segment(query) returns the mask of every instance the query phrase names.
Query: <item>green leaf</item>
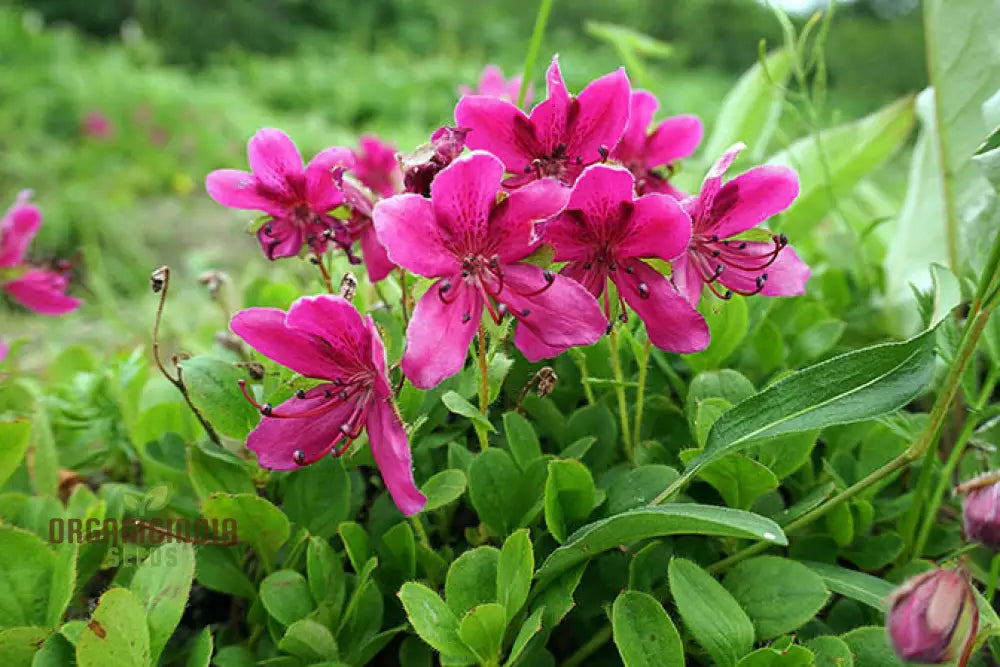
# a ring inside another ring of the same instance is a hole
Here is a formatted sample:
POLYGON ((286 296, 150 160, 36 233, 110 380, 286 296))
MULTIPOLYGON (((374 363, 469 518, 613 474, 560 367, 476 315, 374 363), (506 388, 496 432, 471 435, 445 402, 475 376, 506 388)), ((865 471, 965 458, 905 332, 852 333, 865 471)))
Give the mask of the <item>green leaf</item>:
POLYGON ((784 94, 784 85, 790 72, 791 58, 787 50, 781 49, 768 54, 765 61, 766 71, 759 61, 743 74, 723 100, 716 119, 714 129, 703 150, 703 154, 713 160, 738 141, 743 141, 748 145, 750 158, 755 163, 759 162, 764 156, 780 115, 784 94))
POLYGON ((701 400, 711 398, 720 398, 733 405, 753 395, 755 391, 754 385, 743 375, 737 371, 728 369, 700 372, 690 383, 685 399, 685 412, 692 432, 695 432, 694 423, 698 404, 701 400))
POLYGON ((0 487, 2 487, 19 466, 24 459, 30 439, 31 431, 31 424, 27 421, 15 421, 13 422, 0 422, 0 441, 3 445, 0 449, 0 487))
POLYGON ((212 656, 214 645, 210 627, 205 627, 197 636, 193 642, 192 647, 188 655, 186 667, 209 667, 212 656))
POLYGON ((311 465, 302 467, 288 474, 283 502, 283 507, 289 518, 297 524, 308 530, 310 534, 328 538, 335 534, 339 525, 350 517, 350 502, 351 488, 350 479, 340 458, 328 456, 311 465))
POLYGON ((459 620, 450 607, 433 591, 422 584, 407 581, 400 589, 398 593, 410 622, 417 634, 430 646, 444 655, 459 657, 471 660, 475 659, 459 636, 459 620))
POLYGON ((310 538, 307 550, 307 574, 310 591, 315 602, 321 607, 325 606, 329 608, 335 617, 339 617, 340 611, 346 592, 346 582, 342 563, 339 557, 326 539, 314 536, 310 538))
POLYGON ((701 399, 696 402, 693 417, 693 428, 692 433, 699 448, 703 448, 707 442, 712 426, 725 412, 732 408, 732 403, 722 398, 710 397, 701 399))
POLYGON ((486 416, 468 401, 455 391, 448 391, 443 395, 441 399, 444 404, 451 412, 467 418, 473 422, 473 424, 490 432, 495 432, 495 429, 486 416))
POLYGON ((710 575, 693 562, 679 558, 672 558, 668 570, 670 591, 684 624, 717 665, 724 667, 734 667, 740 658, 752 650, 754 641, 754 627, 750 619, 729 592, 710 575))
POLYGON ((904 663, 897 658, 889 643, 885 627, 860 627, 840 636, 840 639, 846 643, 854 657, 855 663, 860 667, 866 667, 870 665, 877 667, 904 667, 904 663))
POLYGON ((921 392, 934 374, 934 329, 906 341, 877 345, 847 353, 791 374, 769 386, 759 393, 743 401, 722 416, 712 427, 704 453, 689 464, 684 475, 689 476, 712 461, 746 448, 763 438, 817 429, 832 425, 862 421, 890 412, 903 406, 921 392))
MULTIPOLYGON (((511 367, 513 366, 514 360, 501 352, 497 352, 490 361, 487 371, 488 385, 488 396, 489 404, 492 404, 499 396, 504 381, 511 367)), ((477 379, 479 374, 477 365, 477 379)))
POLYGON ((132 667, 151 665, 150 640, 146 614, 141 603, 129 590, 122 588, 112 588, 102 595, 90 621, 85 626, 76 645, 76 658, 78 667, 132 667))
POLYGON ((497 664, 506 627, 507 621, 504 608, 500 603, 485 603, 470 609, 461 620, 459 628, 459 637, 476 655, 483 664, 497 664))
POLYGON ((612 612, 613 639, 618 649, 625 667, 685 667, 683 647, 677 629, 660 603, 648 594, 637 591, 625 591, 618 596, 613 605, 612 612))
POLYGON ((240 540, 250 544, 264 561, 267 568, 271 566, 278 550, 288 539, 290 532, 289 520, 279 509, 265 499, 253 494, 212 494, 202 503, 202 515, 208 519, 215 519, 221 524, 225 520, 230 519, 236 523, 240 540))
POLYGON ((480 519, 496 535, 505 536, 534 517, 533 508, 542 496, 546 468, 544 460, 539 459, 528 469, 522 472, 504 449, 491 448, 476 455, 469 467, 469 495, 472 505, 480 519), (535 466, 540 466, 536 471, 535 466))
POLYGON ((313 620, 307 619, 300 619, 289 626, 278 644, 278 648, 283 652, 288 653, 312 664, 326 660, 335 661, 338 656, 337 644, 333 636, 327 628, 313 620))
POLYGON ((149 644, 152 661, 156 662, 182 617, 188 599, 195 568, 194 549, 189 543, 165 543, 153 551, 139 567, 134 576, 129 588, 143 604, 149 626, 149 644))
POLYGON ((52 550, 37 536, 20 529, 8 526, 0 526, 0 628, 23 626, 44 626, 47 620, 48 602, 56 557, 52 550))
POLYGON ((239 379, 246 379, 245 373, 239 370, 230 363, 214 358, 205 356, 198 356, 180 361, 179 368, 192 403, 219 434, 243 441, 260 420, 260 414, 241 393, 238 384, 239 379))
POLYGON ((865 536, 857 538, 850 548, 842 550, 842 556, 863 570, 870 571, 880 570, 895 561, 903 551, 904 546, 903 541, 899 534, 891 531, 887 531, 875 536, 865 536))
POLYGON ((515 461, 520 468, 524 469, 532 462, 542 456, 541 447, 533 426, 527 419, 515 412, 508 412, 503 415, 503 426, 509 448, 515 461))
POLYGON ((727 536, 769 541, 777 545, 787 545, 787 540, 779 526, 769 519, 752 513, 717 506, 682 503, 639 508, 588 524, 571 535, 565 544, 554 550, 543 563, 536 575, 540 586, 579 564, 611 548, 649 538, 681 534, 727 536))
POLYGON ((229 455, 219 453, 217 448, 213 451, 209 451, 196 444, 187 448, 187 469, 190 481, 199 498, 204 499, 213 493, 222 492, 252 494, 256 491, 250 473, 245 465, 229 455))
POLYGON ((427 500, 423 511, 427 512, 442 508, 459 499, 465 491, 467 486, 467 479, 465 473, 457 469, 448 469, 437 473, 425 482, 421 489, 427 500))
POLYGON ((956 308, 962 301, 961 287, 958 279, 953 272, 946 267, 936 263, 930 266, 932 285, 933 308, 929 316, 929 321, 926 325, 927 328, 934 328, 956 308))
POLYGON ((886 161, 908 138, 915 122, 913 97, 905 97, 888 105, 866 117, 819 132, 819 145, 823 147, 821 154, 814 136, 803 137, 781 152, 771 157, 768 163, 786 166, 796 170, 800 184, 799 195, 781 218, 780 230, 793 238, 805 237, 834 206, 834 198, 843 198, 865 177, 886 161))
POLYGON ((413 531, 409 523, 403 521, 395 525, 383 533, 381 540, 383 547, 382 552, 385 567, 399 574, 403 580, 413 579, 416 574, 416 549, 413 531))
POLYGON ((284 625, 288 626, 304 617, 314 610, 315 606, 307 580, 298 572, 291 570, 279 570, 267 576, 261 583, 260 590, 260 597, 264 607, 273 618, 284 625))
POLYGON ((53 631, 49 628, 37 627, 15 627, 0 631, 0 663, 7 667, 16 667, 29 666, 33 664, 33 660, 44 642, 49 638, 53 631))
POLYGON ((46 625, 53 627, 60 625, 67 609, 73 597, 77 581, 77 566, 79 550, 78 545, 66 543, 58 548, 56 557, 53 562, 52 578, 46 614, 46 625))
POLYGON ((534 569, 534 556, 532 546, 527 529, 521 529, 511 534, 504 543, 499 555, 496 578, 497 584, 497 599, 505 608, 508 620, 513 619, 527 600, 534 569))
POLYGON ((200 584, 212 590, 249 599, 256 598, 257 590, 244 571, 242 565, 242 560, 239 555, 243 551, 232 546, 198 546, 197 560, 197 579, 200 584))
POLYGON ((710 328, 711 338, 709 345, 705 350, 683 357, 694 371, 702 371, 719 367, 737 348, 747 335, 749 322, 746 301, 741 298, 722 300, 705 298, 700 301, 699 310, 704 316, 710 328))
POLYGON ((445 599, 457 617, 463 615, 469 610, 478 605, 497 601, 497 577, 500 551, 493 547, 483 546, 465 552, 452 563, 447 575, 445 586, 445 599))
POLYGON ((783 648, 763 648, 747 655, 738 663, 738 667, 814 667, 813 654, 807 649, 801 646, 791 645, 783 648))
POLYGON ((59 473, 59 459, 49 418, 44 402, 40 401, 35 411, 33 419, 31 439, 33 447, 33 464, 31 468, 37 495, 58 497, 59 473))
POLYGON ((803 563, 820 576, 831 591, 862 603, 880 612, 886 609, 886 601, 894 589, 893 585, 879 578, 860 572, 825 563, 809 561, 803 563))
MULTIPOLYGON (((64 636, 58 633, 49 635, 40 648, 26 664, 36 667, 61 667, 74 664, 75 660, 75 646, 64 636)), ((10 660, 0 651, 0 660, 5 664, 15 665, 19 663, 10 660)), ((30 650, 34 650, 37 644, 33 643, 30 650)))
MULTIPOLYGON (((700 469, 699 476, 718 491, 728 506, 739 509, 749 509, 758 498, 779 486, 779 481, 776 475, 765 466, 740 454, 726 456, 700 469)), ((686 458, 682 452, 682 459, 686 458)))
POLYGON ((678 478, 679 474, 674 468, 660 464, 650 464, 637 467, 618 477, 607 490, 606 500, 602 508, 606 516, 612 516, 647 504, 661 491, 669 486, 678 478))
POLYGON ((545 611, 545 607, 539 607, 529 616, 523 622, 516 636, 506 663, 508 665, 513 665, 521 656, 531 639, 541 631, 542 627, 542 619, 545 611))
POLYGON ((763 639, 773 638, 796 629, 806 623, 826 604, 829 594, 823 580, 809 568, 795 561, 773 556, 760 556, 739 563, 727 572, 723 584, 747 613, 753 622, 759 637, 763 639))
POLYGON ((360 572, 365 564, 372 555, 370 539, 364 528, 354 521, 342 522, 338 527, 338 533, 345 547, 348 557, 355 572, 360 572))
POLYGON ((546 525, 553 537, 560 543, 564 542, 568 534, 588 517, 594 506, 595 494, 595 486, 589 469, 578 461, 571 459, 550 461, 548 465, 548 475, 545 488, 545 515, 546 525))
POLYGON ((854 660, 850 648, 842 639, 832 636, 822 636, 811 639, 805 645, 813 653, 815 660, 814 667, 854 667, 854 660))

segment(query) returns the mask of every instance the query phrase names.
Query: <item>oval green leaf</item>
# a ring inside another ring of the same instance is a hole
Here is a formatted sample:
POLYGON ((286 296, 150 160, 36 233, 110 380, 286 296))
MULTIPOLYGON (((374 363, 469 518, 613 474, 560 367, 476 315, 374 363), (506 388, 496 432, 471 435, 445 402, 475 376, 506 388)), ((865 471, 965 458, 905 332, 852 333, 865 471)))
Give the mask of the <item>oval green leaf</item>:
POLYGON ((625 591, 615 600, 612 611, 612 621, 613 637, 625 667, 685 667, 683 648, 679 634, 669 616, 660 603, 648 594, 637 591, 625 591))

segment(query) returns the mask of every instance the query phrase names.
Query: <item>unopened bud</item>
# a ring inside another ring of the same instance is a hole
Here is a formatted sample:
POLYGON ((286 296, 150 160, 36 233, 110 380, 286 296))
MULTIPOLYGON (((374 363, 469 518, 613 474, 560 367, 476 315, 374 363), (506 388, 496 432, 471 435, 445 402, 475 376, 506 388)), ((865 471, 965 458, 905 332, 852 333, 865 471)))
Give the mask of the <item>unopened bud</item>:
POLYGON ((895 651, 903 660, 934 664, 942 664, 959 658, 974 640, 978 626, 978 612, 973 591, 965 574, 959 571, 946 569, 935 569, 912 578, 899 587, 890 598, 890 610, 886 622, 888 633, 895 651))
POLYGON ((433 133, 430 142, 421 146, 411 154, 399 156, 400 169, 404 172, 404 191, 429 196, 431 183, 436 175, 458 157, 464 149, 466 136, 470 130, 463 128, 445 127, 440 128, 433 133))
POLYGON ((963 525, 966 539, 972 542, 979 542, 995 550, 1000 550, 1000 472, 990 472, 975 478, 957 487, 955 492, 965 495, 963 503, 963 525))

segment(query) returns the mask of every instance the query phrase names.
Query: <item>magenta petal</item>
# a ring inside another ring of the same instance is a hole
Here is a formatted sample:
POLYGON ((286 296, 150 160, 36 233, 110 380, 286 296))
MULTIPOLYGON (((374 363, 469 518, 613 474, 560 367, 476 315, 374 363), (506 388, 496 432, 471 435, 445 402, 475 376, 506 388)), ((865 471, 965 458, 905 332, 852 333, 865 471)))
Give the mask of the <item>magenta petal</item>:
POLYGON ((331 359, 328 353, 329 346, 322 340, 306 332, 288 327, 285 322, 286 312, 275 308, 249 308, 235 314, 230 323, 231 330, 262 355, 304 376, 325 379, 334 379, 344 375, 344 370, 331 359))
POLYGON ((520 173, 541 151, 533 133, 531 123, 522 111, 510 102, 494 97, 479 95, 464 96, 458 103, 455 109, 455 119, 457 127, 469 130, 464 143, 471 149, 485 150, 497 156, 510 172, 520 173))
POLYGON ((354 368, 364 368, 370 365, 370 334, 359 312, 349 301, 338 295, 321 294, 316 296, 298 298, 290 307, 285 318, 285 324, 290 328, 316 336, 324 340, 328 358, 332 359, 336 365, 348 371, 354 368))
POLYGON ((622 204, 633 202, 634 176, 624 167, 596 164, 586 168, 577 180, 567 205, 567 209, 582 211, 591 220, 598 221, 615 220, 619 218, 622 204))
POLYGON ((303 163, 300 153, 292 140, 282 130, 265 128, 258 131, 248 142, 248 160, 252 171, 258 182, 268 190, 279 194, 288 199, 296 198, 296 194, 290 186, 288 179, 289 175, 300 175, 303 171, 303 163))
POLYGON ((381 400, 377 399, 373 402, 367 417, 366 426, 373 457, 389 492, 398 509, 404 514, 409 516, 422 510, 426 503, 426 498, 417 488, 413 475, 410 448, 405 430, 389 398, 381 400))
POLYGON ((438 224, 431 201, 417 194, 402 194, 377 202, 373 212, 373 225, 379 242, 385 249, 392 262, 416 274, 429 277, 437 277, 456 273, 460 267, 453 253, 449 250, 438 224))
POLYGON ((551 346, 542 341, 531 329, 525 326, 518 326, 515 333, 514 340, 515 345, 524 355, 527 360, 533 363, 545 359, 553 358, 564 352, 566 348, 558 346, 551 346))
POLYGON ((717 194, 722 186, 722 180, 731 165, 745 148, 745 144, 738 142, 725 151, 715 162, 704 179, 700 193, 692 202, 685 202, 693 220, 698 221, 711 209, 717 194))
POLYGON ((331 147, 316 155, 306 168, 306 194, 309 205, 316 213, 325 213, 337 207, 343 202, 344 196, 342 191, 338 186, 333 174, 333 170, 338 167, 346 169, 354 165, 354 155, 349 149, 338 147, 331 147))
POLYGON ((679 291, 692 306, 697 307, 702 292, 703 282, 701 276, 693 264, 688 252, 684 253, 671 260, 672 274, 672 281, 679 291))
POLYGON ((518 328, 526 327, 546 345, 563 350, 576 346, 593 344, 603 335, 607 328, 608 323, 594 296, 578 283, 564 275, 557 274, 549 287, 540 293, 529 296, 523 296, 538 291, 547 284, 541 267, 525 264, 511 264, 504 266, 505 288, 498 297, 518 319, 518 328))
POLYGON ((464 364, 469 344, 476 332, 482 316, 483 304, 481 295, 456 275, 451 278, 452 287, 445 295, 450 303, 446 303, 439 291, 443 281, 436 281, 418 302, 406 332, 406 347, 402 361, 402 369, 415 387, 429 389, 460 371, 464 364))
POLYGON ((532 110, 529 117, 538 144, 534 154, 537 158, 541 154, 550 155, 557 145, 566 144, 571 98, 563 80, 557 58, 555 56, 546 74, 547 97, 532 110))
POLYGON ((584 261, 570 261, 559 273, 577 282, 589 292, 597 299, 601 297, 607 286, 607 269, 591 265, 589 269, 584 261))
POLYGON ((601 159, 600 148, 610 151, 615 148, 624 131, 629 115, 630 84, 623 68, 592 81, 577 97, 576 102, 579 106, 569 132, 567 155, 582 155, 584 163, 601 159))
POLYGON ((553 178, 545 178, 528 184, 512 192, 491 211, 489 234, 490 245, 500 257, 502 264, 519 260, 531 253, 537 247, 535 229, 535 225, 559 213, 568 201, 570 191, 553 178))
POLYGON ((690 218, 677 201, 668 195, 653 193, 641 197, 635 201, 633 210, 629 220, 630 226, 626 236, 618 245, 616 251, 623 262, 628 257, 657 258, 668 261, 684 251, 690 243, 692 226, 690 218))
POLYGON ((666 351, 680 353, 691 353, 707 348, 709 341, 709 331, 706 321, 666 278, 643 262, 634 262, 633 273, 617 272, 613 279, 625 300, 645 324, 650 341, 657 347, 666 351))
POLYGON ((210 172, 206 178, 206 189, 209 195, 218 203, 226 207, 244 210, 259 210, 274 216, 283 215, 286 211, 286 207, 279 201, 259 193, 256 180, 252 173, 231 169, 221 169, 210 172))
POLYGON ((644 90, 633 90, 630 97, 630 112, 629 119, 620 142, 612 153, 612 158, 625 162, 644 160, 646 150, 647 134, 648 127, 655 113, 659 107, 659 103, 654 94, 644 90))
POLYGON ((467 248, 476 247, 486 238, 490 214, 495 205, 504 171, 503 164, 494 156, 483 151, 474 151, 457 159, 437 175, 431 186, 431 199, 437 224, 445 230, 455 246, 467 248))
POLYGON ((591 221, 577 210, 565 212, 539 226, 538 232, 542 242, 555 247, 555 261, 583 261, 589 258, 593 249, 593 239, 595 235, 590 227, 591 221))
POLYGON ((9 348, 5 341, 0 338, 0 362, 3 362, 6 358, 9 352, 9 348))
POLYGON ((275 218, 264 225, 257 231, 257 238, 265 255, 271 260, 296 256, 302 248, 304 241, 304 236, 302 228, 298 223, 282 218, 275 218))
MULTIPOLYGON (((300 467, 295 461, 295 451, 300 450, 304 455, 305 461, 314 462, 323 456, 338 437, 342 437, 341 426, 346 423, 356 408, 356 401, 350 400, 320 415, 300 418, 277 418, 263 417, 259 425, 247 437, 247 447, 257 454, 259 464, 265 468, 276 470, 292 470, 300 467)), ((337 392, 340 388, 332 384, 324 384, 310 389, 303 400, 294 396, 273 409, 278 414, 299 413, 319 408, 331 401, 324 396, 325 391, 337 392)))
MULTIPOLYGON (((791 246, 786 246, 780 252, 776 260, 768 266, 759 270, 749 271, 740 269, 728 263, 719 279, 720 283, 733 290, 752 292, 756 290, 756 278, 767 273, 767 278, 761 293, 766 296, 796 296, 805 293, 805 285, 811 274, 810 268, 800 259, 791 246)), ((739 252, 749 257, 746 261, 746 265, 750 266, 762 260, 756 259, 774 250, 773 243, 755 242, 747 242, 745 249, 739 252)))
POLYGON ((717 218, 711 228, 711 232, 724 239, 733 236, 756 226, 768 218, 784 210, 794 201, 799 191, 799 183, 795 171, 784 166, 762 165, 751 169, 728 182, 721 188, 716 198, 719 202, 735 199, 735 203, 717 218))
POLYGON ((11 267, 20 264, 23 260, 26 252, 42 223, 41 214, 35 206, 23 202, 27 199, 27 195, 18 198, 18 202, 6 212, 0 222, 0 267, 11 267))
POLYGON ((373 225, 369 225, 361 235, 360 242, 364 262, 370 281, 374 283, 382 280, 389 275, 395 266, 389 258, 385 249, 379 242, 373 225))
POLYGON ((645 160, 647 165, 651 167, 667 164, 679 159, 685 158, 694 153, 703 136, 704 129, 700 119, 693 115, 679 115, 665 119, 649 136, 646 141, 645 152, 645 160))
POLYGON ((67 279, 59 273, 40 269, 32 269, 12 281, 6 282, 2 286, 15 301, 36 312, 47 315, 60 315, 74 310, 81 305, 82 301, 64 294, 67 286, 67 279))

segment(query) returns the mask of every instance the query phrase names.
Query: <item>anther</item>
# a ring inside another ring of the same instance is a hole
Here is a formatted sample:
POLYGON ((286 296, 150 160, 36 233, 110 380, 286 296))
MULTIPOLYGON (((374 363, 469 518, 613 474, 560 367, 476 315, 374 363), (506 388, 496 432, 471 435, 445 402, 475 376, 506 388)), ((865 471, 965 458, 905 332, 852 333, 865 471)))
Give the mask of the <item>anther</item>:
POLYGON ((494 269, 499 267, 499 254, 494 254, 490 260, 489 264, 489 268, 494 269))
POLYGON ((297 465, 301 466, 305 464, 305 454, 303 450, 297 449, 293 451, 292 456, 293 462, 297 465))
POLYGON ((271 224, 272 223, 267 223, 264 227, 265 234, 269 236, 273 235, 273 228, 271 224))
POLYGON ((717 249, 714 249, 712 255, 714 257, 719 257, 721 254, 721 250, 717 249))
POLYGON ((778 236, 778 240, 779 244, 783 246, 788 244, 788 238, 785 234, 781 234, 778 236))
POLYGON ((452 286, 450 280, 445 279, 447 280, 443 280, 439 288, 440 293, 444 294, 450 290, 452 286))
POLYGON ((762 276, 757 276, 755 279, 755 284, 756 288, 758 291, 762 289, 764 285, 766 279, 762 276))
POLYGON ((747 243, 742 241, 738 247, 740 250, 746 249, 747 245, 747 243))
POLYGON ((507 305, 502 303, 497 306, 498 319, 501 320, 505 317, 508 311, 507 305))
POLYGON ((464 324, 468 323, 471 319, 471 314, 469 313, 464 313, 462 316, 462 320, 463 324, 464 324))
POLYGON ((609 264, 609 271, 616 271, 616 264, 612 262, 612 263, 609 264))
POLYGON ((310 262, 314 265, 318 265, 321 263, 320 262, 319 258, 315 257, 310 257, 310 262))
POLYGON ((552 271, 548 270, 543 270, 543 277, 547 283, 552 284, 555 279, 555 275, 552 271))
POLYGON ((630 266, 627 266, 625 270, 627 274, 631 274, 630 275, 634 273, 634 269, 633 266, 629 265, 630 266))
POLYGON ((520 311, 522 317, 526 317, 530 315, 530 309, 525 308, 520 311))
POLYGON ((260 409, 261 413, 265 416, 271 416, 273 408, 269 403, 264 403, 260 409))
POLYGON ((609 155, 609 149, 605 145, 601 145, 598 149, 598 151, 601 157, 602 161, 607 160, 609 155))
POLYGON ((470 274, 468 271, 464 270, 461 273, 461 277, 463 278, 467 278, 471 275, 470 274))
POLYGON ((583 162, 583 157, 578 155, 575 160, 575 161, 577 165, 581 165, 583 162))
POLYGON ((299 399, 304 399, 306 398, 306 394, 305 390, 301 389, 299 389, 296 393, 296 397, 299 399))
POLYGON ((339 398, 342 400, 346 400, 348 396, 346 389, 342 390, 341 389, 338 393, 339 398))
MULTIPOLYGON (((718 236, 713 234, 710 238, 710 242, 717 242, 719 241, 719 237, 718 236)), ((729 243, 727 242, 726 242, 727 244, 729 243)))
POLYGON ((592 264, 589 262, 588 262, 584 264, 584 268, 585 270, 589 270, 592 268, 592 264))
POLYGON ((324 391, 324 398, 328 399, 332 398, 333 395, 331 390, 327 389, 325 390, 324 391))
POLYGON ((650 290, 647 284, 643 282, 639 282, 637 286, 637 290, 640 297, 644 299, 649 298, 650 294, 650 290))

